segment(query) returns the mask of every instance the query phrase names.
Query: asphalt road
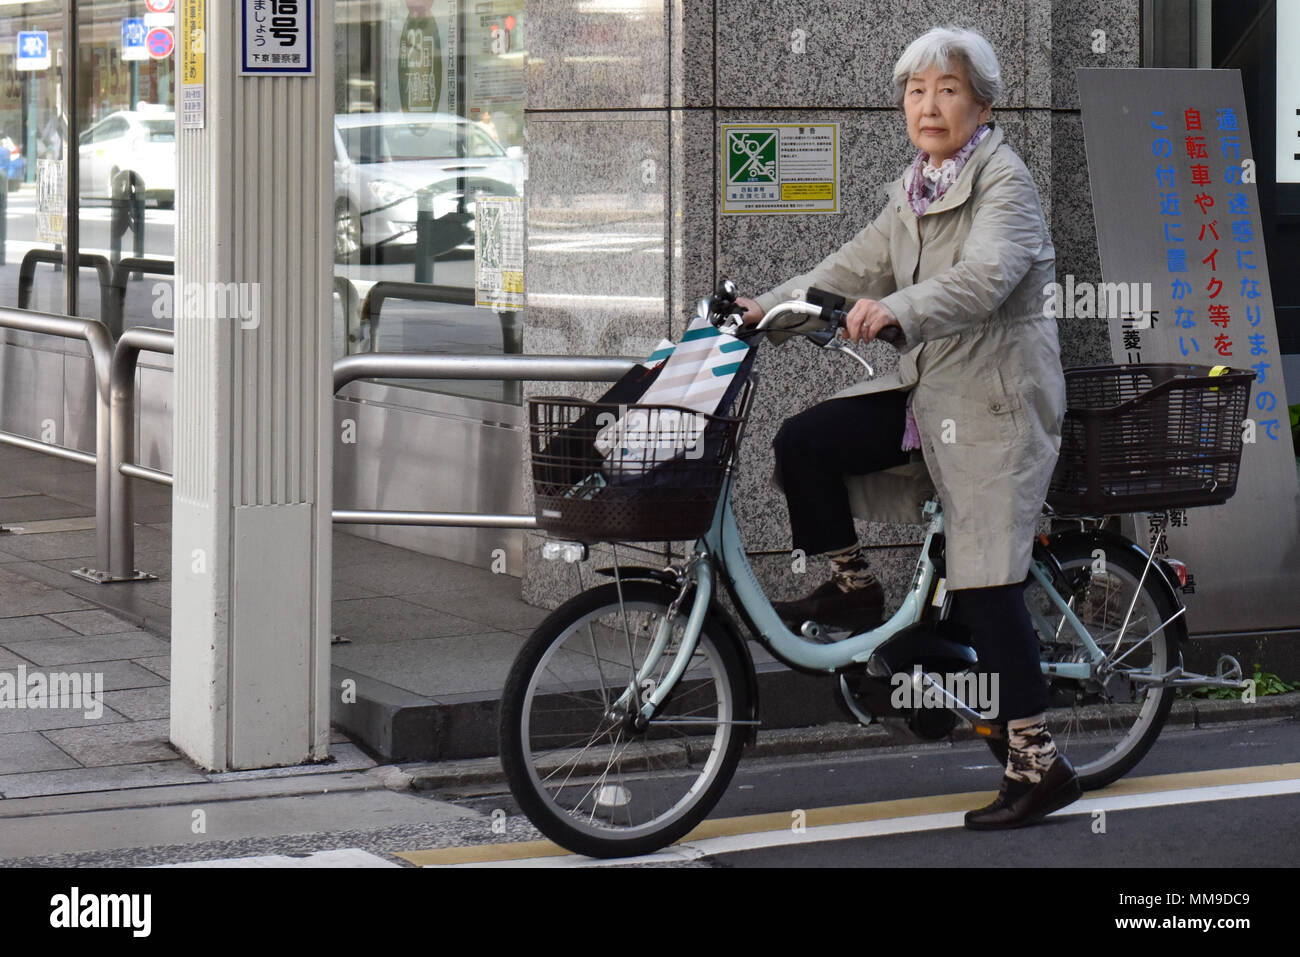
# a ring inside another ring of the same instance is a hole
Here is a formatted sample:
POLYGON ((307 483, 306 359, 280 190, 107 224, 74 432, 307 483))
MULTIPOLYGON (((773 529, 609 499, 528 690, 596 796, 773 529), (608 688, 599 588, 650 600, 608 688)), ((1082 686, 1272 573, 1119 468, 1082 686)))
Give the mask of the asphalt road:
MULTIPOLYGON (((1012 832, 976 833, 961 828, 959 811, 982 805, 997 785, 1001 772, 982 743, 913 745, 876 751, 744 762, 710 820, 776 814, 789 816, 792 831, 802 811, 805 831, 780 846, 703 853, 691 865, 722 867, 1042 867, 1224 867, 1293 866, 1300 843, 1300 793, 1250 797, 1250 786, 1225 783, 1221 769, 1266 768, 1300 762, 1300 736, 1295 720, 1285 719, 1188 730, 1167 729, 1141 764, 1113 787, 1085 794, 1085 799, 1134 804, 1150 797, 1123 797, 1124 790, 1159 791, 1178 785, 1178 802, 1155 807, 1098 808, 1106 813, 1060 813, 1041 825, 1012 832), (873 816, 856 806, 912 799, 906 814, 947 813, 945 820, 923 822, 923 831, 892 818, 899 833, 819 839, 814 809, 836 809, 822 819, 852 821, 873 816), (1212 800, 1234 788, 1241 796, 1212 800), (954 808, 951 795, 970 795, 954 808)), ((489 815, 497 808, 515 813, 508 794, 462 799, 461 804, 489 815)), ((658 857, 665 866, 688 863, 671 861, 671 850, 658 857)), ((754 831, 772 826, 770 819, 754 822, 754 831)), ((1300 778, 1295 768, 1284 776, 1300 778)))
MULTIPOLYGON (((960 827, 961 812, 988 800, 1001 774, 981 742, 914 744, 863 751, 744 761, 723 798, 698 833, 676 848, 624 864, 729 868, 829 866, 1151 867, 1210 868, 1293 866, 1300 843, 1300 734, 1293 718, 1185 730, 1167 729, 1147 757, 1128 777, 1038 826, 1013 832, 971 833, 960 827), (734 847, 709 841, 709 828, 731 832, 734 847), (799 834, 792 826, 801 813, 807 827, 799 834)), ((591 865, 542 842, 501 784, 429 793, 381 787, 378 779, 394 769, 247 780, 241 790, 179 787, 0 802, 0 865, 128 866, 237 860, 272 855, 355 854, 334 863, 453 864, 486 858, 507 865, 519 857, 540 865, 591 865)))

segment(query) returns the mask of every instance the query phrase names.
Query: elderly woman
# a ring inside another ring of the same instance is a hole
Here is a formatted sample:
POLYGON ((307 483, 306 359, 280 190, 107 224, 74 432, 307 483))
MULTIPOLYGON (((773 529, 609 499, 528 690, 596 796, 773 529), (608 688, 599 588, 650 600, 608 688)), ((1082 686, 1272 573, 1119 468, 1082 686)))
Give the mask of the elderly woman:
POLYGON ((1055 320, 1044 316, 1042 289, 1054 280, 1054 251, 1033 180, 990 117, 1001 88, 999 61, 987 40, 975 31, 937 27, 911 43, 894 67, 894 86, 917 157, 889 190, 886 205, 875 221, 812 270, 753 300, 740 300, 750 323, 798 289, 823 288, 855 301, 848 313, 847 336, 869 342, 893 325, 902 332, 898 373, 863 383, 785 422, 775 440, 777 477, 787 496, 795 548, 831 557, 832 579, 800 601, 777 604, 783 619, 861 629, 879 622, 884 598, 856 536, 852 517, 915 523, 928 490, 937 489, 945 506, 947 587, 953 594, 952 617, 968 626, 982 669, 999 675, 999 720, 1006 722, 1010 754, 997 801, 965 816, 968 828, 993 829, 1027 825, 1079 798, 1076 772, 1056 749, 1044 722, 1048 695, 1039 664, 1038 642, 1023 600, 1035 526, 1058 454, 1065 393, 1055 320))

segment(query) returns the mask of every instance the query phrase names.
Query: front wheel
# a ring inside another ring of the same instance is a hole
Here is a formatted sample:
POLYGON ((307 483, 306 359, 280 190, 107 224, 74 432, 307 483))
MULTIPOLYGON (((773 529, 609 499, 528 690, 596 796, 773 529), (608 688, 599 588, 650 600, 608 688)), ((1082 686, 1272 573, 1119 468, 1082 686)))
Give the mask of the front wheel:
MULTIPOLYGON (((1053 678, 1048 685, 1055 705, 1047 713, 1047 726, 1060 751, 1070 759, 1085 790, 1100 788, 1122 777, 1142 759, 1158 737, 1175 698, 1175 689, 1142 683, 1141 677, 1162 674, 1182 662, 1171 624, 1161 627, 1177 610, 1158 581, 1161 571, 1152 564, 1143 580, 1145 561, 1136 553, 1099 538, 1075 538, 1053 543, 1052 550, 1074 594, 1064 597, 1106 657, 1107 671, 1082 682, 1053 678)), ((1043 662, 1083 662, 1089 660, 1087 647, 1041 585, 1032 576, 1024 597, 1038 634, 1043 662)), ((997 760, 1006 763, 1008 746, 1004 740, 988 740, 997 760)))
POLYGON ((676 593, 664 586, 646 582, 623 582, 621 607, 617 585, 612 583, 583 592, 556 610, 536 629, 517 657, 506 683, 501 703, 500 754, 507 781, 522 811, 548 837, 572 851, 594 857, 622 857, 649 853, 684 837, 717 804, 739 762, 747 727, 733 723, 750 719, 749 687, 742 657, 717 619, 707 618, 686 671, 645 730, 634 728, 630 690, 635 684, 639 701, 663 680, 679 648, 690 604, 686 601, 666 629, 660 629, 676 593))

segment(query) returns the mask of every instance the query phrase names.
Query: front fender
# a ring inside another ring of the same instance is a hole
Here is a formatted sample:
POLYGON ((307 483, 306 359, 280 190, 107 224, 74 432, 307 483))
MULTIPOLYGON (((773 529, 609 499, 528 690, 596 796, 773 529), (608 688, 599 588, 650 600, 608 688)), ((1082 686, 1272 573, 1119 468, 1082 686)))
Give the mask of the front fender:
POLYGON ((597 574, 611 578, 617 578, 621 581, 632 580, 650 581, 665 585, 676 590, 680 587, 677 577, 674 573, 666 569, 656 569, 645 566, 620 566, 616 569, 612 567, 603 567, 595 570, 597 574))
MULTIPOLYGON (((743 662, 750 706, 749 714, 737 716, 744 720, 758 720, 759 710, 759 691, 756 672, 748 644, 732 619, 717 601, 715 588, 715 598, 709 610, 707 623, 717 623, 719 631, 730 641, 740 656, 743 662)), ((643 566, 620 566, 616 571, 620 581, 635 580, 650 581, 671 588, 675 593, 680 587, 676 575, 671 571, 643 566)), ((756 742, 757 725, 750 725, 747 730, 746 745, 752 745, 756 742)), ((613 578, 616 572, 612 566, 596 569, 597 574, 613 578)))

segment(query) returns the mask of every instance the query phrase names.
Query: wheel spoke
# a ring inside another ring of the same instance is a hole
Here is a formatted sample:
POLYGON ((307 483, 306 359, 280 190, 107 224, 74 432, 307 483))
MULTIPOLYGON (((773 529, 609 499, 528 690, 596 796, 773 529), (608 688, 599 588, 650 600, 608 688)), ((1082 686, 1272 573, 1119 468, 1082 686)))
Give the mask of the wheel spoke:
MULTIPOLYGON (((603 605, 593 601, 567 624, 561 619, 534 653, 526 679, 513 676, 506 686, 519 688, 519 760, 505 762, 513 791, 524 788, 535 797, 519 803, 547 836, 568 846, 575 840, 589 854, 593 845, 624 853, 627 840, 648 841, 694 825, 721 792, 708 784, 733 771, 744 729, 736 726, 737 710, 734 654, 722 656, 707 626, 687 659, 683 674, 661 703, 655 718, 680 724, 660 725, 654 720, 639 734, 626 720, 633 707, 662 685, 681 650, 686 614, 681 610, 671 623, 668 645, 647 670, 648 658, 670 599, 647 601, 647 595, 670 595, 667 589, 635 581, 593 589, 608 598, 603 605), (610 671, 647 680, 615 706, 625 687, 619 679, 611 680, 610 671), (547 811, 544 817, 534 816, 537 800, 547 811)), ((509 747, 510 735, 503 728, 503 744, 509 747)))
MULTIPOLYGON (((1119 775, 1150 746, 1169 705, 1161 689, 1133 685, 1125 674, 1143 674, 1167 669, 1173 652, 1165 609, 1167 602, 1142 573, 1145 561, 1127 554, 1111 555, 1104 572, 1092 572, 1094 540, 1080 538, 1056 550, 1065 579, 1078 584, 1066 602, 1103 654, 1104 671, 1095 678, 1077 682, 1054 678, 1052 687, 1072 689, 1071 704, 1048 712, 1049 725, 1061 751, 1068 752, 1077 771, 1096 786, 1119 775)), ((1091 654, 1055 604, 1050 601, 1042 585, 1034 581, 1026 591, 1026 600, 1035 611, 1045 661, 1080 663, 1093 661, 1091 654)))

